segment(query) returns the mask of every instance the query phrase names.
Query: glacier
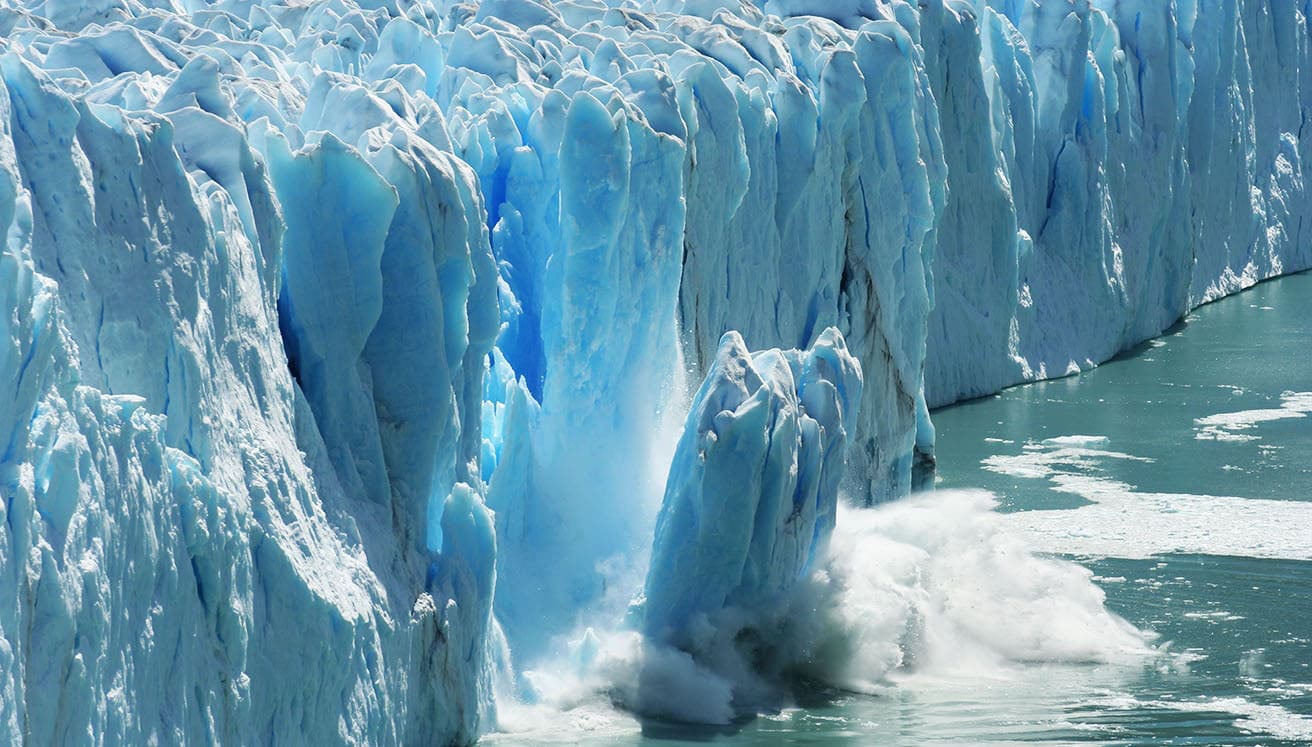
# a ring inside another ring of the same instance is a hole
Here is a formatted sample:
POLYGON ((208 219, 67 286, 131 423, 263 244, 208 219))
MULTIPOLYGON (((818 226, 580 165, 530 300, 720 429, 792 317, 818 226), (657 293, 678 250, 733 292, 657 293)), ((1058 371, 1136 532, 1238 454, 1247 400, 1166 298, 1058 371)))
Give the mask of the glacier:
MULTIPOLYGON (((0 720, 7 742, 468 743, 498 724, 497 705, 542 695, 519 673, 570 648, 579 628, 621 624, 655 660, 704 673, 710 692, 749 686, 716 642, 821 600, 878 598, 855 564, 918 567, 869 550, 869 517, 841 506, 882 504, 929 485, 935 447, 930 409, 1019 382, 1080 372, 1165 329, 1194 307, 1267 278, 1312 267, 1303 130, 1312 106, 1311 5, 1292 0, 351 0, 13 0, 0 6, 0 384, 0 720)), ((772 642, 787 667, 818 654, 786 649, 821 633, 772 642)), ((1090 626, 1119 641, 1116 625, 1092 611, 1090 626)), ((855 683, 888 667, 837 677, 855 683)), ((920 517, 914 503, 890 515, 920 517)))

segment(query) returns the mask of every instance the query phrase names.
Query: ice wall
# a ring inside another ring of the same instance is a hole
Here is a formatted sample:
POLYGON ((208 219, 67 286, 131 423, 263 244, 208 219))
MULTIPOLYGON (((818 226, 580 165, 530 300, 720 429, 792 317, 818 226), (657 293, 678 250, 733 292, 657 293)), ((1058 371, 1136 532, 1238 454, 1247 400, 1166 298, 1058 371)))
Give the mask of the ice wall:
MULTIPOLYGON (((669 590, 680 552, 715 556, 714 533, 685 548, 671 518, 708 503, 707 480, 732 481, 733 459, 708 472, 684 463, 706 429, 691 420, 670 473, 667 427, 684 419, 684 379, 724 383, 715 341, 733 329, 758 348, 833 350, 832 326, 865 380, 841 416, 852 496, 861 504, 905 495, 933 460, 928 406, 1090 366, 1170 324, 1190 307, 1271 275, 1308 267, 1302 133, 1312 87, 1306 4, 1285 0, 767 0, 242 1, 26 1, 0 6, 0 304, 0 378, 13 393, 0 408, 0 736, 45 741, 468 741, 492 722, 492 669, 549 653, 577 623, 625 603, 646 576, 650 602, 669 590)), ((759 376, 775 410, 807 423, 798 372, 775 361, 759 376)), ((648 633, 674 642, 690 608, 674 599, 649 616, 648 633)), ((766 455, 762 475, 816 458, 801 424, 800 447, 766 455)), ((791 566, 753 586, 752 599, 786 592, 791 566)), ((841 470, 824 453, 824 505, 841 470)))
POLYGON ((977 3, 948 2, 925 13, 923 38, 939 109, 950 192, 939 232, 935 308, 931 315, 924 390, 931 406, 995 391, 1005 385, 1084 370, 1170 326, 1192 307, 1252 285, 1259 280, 1312 266, 1312 248, 1302 226, 1308 209, 1304 138, 1312 59, 1304 3, 1231 0, 1216 3, 1113 0, 1030 2, 991 0, 977 3))
MULTIPOLYGON (((496 274, 474 174, 415 116, 405 120, 366 87, 309 67, 293 82, 293 36, 250 7, 285 51, 254 43, 248 21, 223 13, 149 11, 136 5, 101 9, 47 4, 52 22, 4 10, 7 51, 0 60, 0 222, 6 238, 0 274, 4 290, 0 479, 4 522, 0 532, 0 741, 44 743, 312 743, 471 740, 491 705, 488 655, 496 541, 478 470, 484 362, 497 330, 496 274)), ((314 13, 290 26, 307 39, 314 13)))

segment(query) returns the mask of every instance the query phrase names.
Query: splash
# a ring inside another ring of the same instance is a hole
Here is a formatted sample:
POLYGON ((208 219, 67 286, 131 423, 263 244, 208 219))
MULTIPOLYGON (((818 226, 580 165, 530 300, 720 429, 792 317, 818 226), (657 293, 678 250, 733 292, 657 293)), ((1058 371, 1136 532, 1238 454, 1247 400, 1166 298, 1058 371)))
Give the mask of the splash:
POLYGON ((565 654, 521 674, 519 699, 501 701, 501 728, 519 738, 559 739, 562 731, 602 736, 633 732, 647 718, 725 725, 743 714, 787 708, 793 686, 832 688, 879 697, 897 688, 916 688, 955 677, 992 677, 1040 662, 1140 666, 1157 654, 1150 637, 1105 608, 1105 596, 1088 570, 1072 562, 1040 556, 1031 550, 1026 537, 994 510, 996 498, 983 491, 946 491, 926 494, 871 509, 839 508, 837 524, 821 563, 781 604, 753 619, 721 617, 721 627, 702 629, 697 657, 645 637, 621 623, 608 630, 589 628, 576 635, 565 654))

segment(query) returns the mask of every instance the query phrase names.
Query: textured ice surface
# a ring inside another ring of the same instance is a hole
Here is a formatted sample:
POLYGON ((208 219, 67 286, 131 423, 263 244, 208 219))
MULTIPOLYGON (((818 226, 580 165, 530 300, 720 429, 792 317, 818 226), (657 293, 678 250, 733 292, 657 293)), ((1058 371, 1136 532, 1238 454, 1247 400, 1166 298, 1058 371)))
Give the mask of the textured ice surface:
MULTIPOLYGON (((810 361, 828 360, 835 327, 865 377, 859 399, 840 410, 853 496, 860 503, 905 495, 933 455, 927 406, 1094 364, 1168 325, 1190 306, 1309 263, 1303 134, 1312 87, 1306 5, 1288 1, 1018 0, 568 0, 237 2, 19 0, 0 8, 0 460, 0 741, 467 741, 492 722, 492 669, 548 651, 586 609, 635 589, 620 582, 643 574, 662 495, 670 495, 648 587, 653 632, 672 641, 689 611, 786 591, 816 539, 766 531, 714 579, 717 601, 669 598, 677 506, 789 493, 776 482, 813 487, 822 526, 842 461, 815 434, 836 416, 804 395, 808 375, 768 354, 756 366, 768 406, 798 438, 752 473, 727 455, 702 468, 678 461, 667 486, 665 424, 682 418, 684 375, 719 392, 716 341, 733 329, 758 348, 812 349, 810 361), (789 560, 760 571, 765 546, 789 560)), ((712 541, 683 551, 729 559, 712 541)), ((769 522, 771 498, 742 520, 769 522)))
POLYGON ((1009 383, 1083 370, 1168 327, 1191 307, 1312 263, 1312 244, 1303 229, 1308 214, 1305 133, 1312 48, 1305 9, 1288 3, 1231 1, 1212 4, 1142 0, 1047 2, 932 3, 924 14, 922 36, 940 115, 949 181, 948 197, 939 232, 924 391, 931 406, 992 392, 1009 383))
POLYGON ((706 380, 692 404, 684 434, 676 450, 656 528, 642 611, 644 631, 653 639, 689 648, 695 630, 715 626, 723 614, 751 620, 790 601, 793 587, 815 569, 825 552, 834 526, 848 434, 861 393, 862 377, 859 365, 849 354, 841 333, 829 327, 809 351, 766 351, 749 355, 739 334, 725 334, 706 380))
MULTIPOLYGON (((0 530, 0 727, 4 741, 129 743, 470 739, 490 702, 486 651, 494 570, 494 533, 476 486, 484 360, 496 333, 495 270, 473 172, 398 120, 380 120, 360 147, 344 144, 363 109, 346 107, 333 127, 303 137, 290 121, 244 120, 241 115, 285 117, 316 100, 312 86, 295 87, 286 76, 291 60, 244 40, 227 41, 179 16, 133 7, 132 23, 96 27, 57 17, 81 34, 65 34, 10 9, 0 102, 0 222, 7 236, 0 272, 4 290, 0 481, 5 522, 0 530)), ((221 13, 192 19, 237 33, 246 23, 221 13)))

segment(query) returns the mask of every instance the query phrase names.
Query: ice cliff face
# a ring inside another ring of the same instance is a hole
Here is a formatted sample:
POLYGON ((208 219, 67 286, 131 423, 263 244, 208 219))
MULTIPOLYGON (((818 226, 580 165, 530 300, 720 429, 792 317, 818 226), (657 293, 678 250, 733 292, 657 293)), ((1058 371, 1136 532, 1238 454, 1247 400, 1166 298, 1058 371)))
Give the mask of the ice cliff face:
POLYGON ((645 631, 675 644, 691 615, 757 608, 786 591, 826 539, 844 461, 857 502, 904 495, 932 457, 931 405, 1089 366, 1169 325, 1190 307, 1272 275, 1308 267, 1303 124, 1312 102, 1307 5, 1285 0, 928 0, 770 0, 762 5, 722 0, 243 3, 45 0, 0 6, 0 386, 0 707, 4 741, 467 742, 493 723, 492 670, 545 652, 589 608, 634 591, 617 580, 646 574, 645 631), (707 376, 666 479, 661 426, 680 420, 680 378, 707 376), (720 562, 704 598, 682 598, 674 580, 720 562), (724 548, 707 511, 749 539, 724 548), (757 347, 810 350, 749 356, 732 329, 757 347), (710 432, 739 450, 704 449, 710 432))
MULTIPOLYGON (((488 659, 495 539, 477 468, 484 360, 496 335, 496 273, 472 170, 386 110, 339 103, 335 97, 374 101, 359 84, 296 89, 268 48, 207 32, 177 15, 138 11, 132 23, 90 28, 49 6, 52 19, 82 33, 66 35, 35 16, 8 11, 1 130, 4 318, 3 509, 0 638, 0 725, 6 741, 48 743, 399 741, 472 738, 489 700, 488 659), (258 110, 276 117, 289 99, 308 112, 335 104, 341 116, 306 136, 284 119, 242 119, 258 110)), ((216 14, 209 21, 228 30, 229 16, 216 14)))
POLYGON ((1312 248, 1303 225, 1308 214, 1305 167, 1312 141, 1305 137, 1312 63, 1306 4, 1287 2, 990 2, 983 9, 952 2, 924 13, 922 38, 939 112, 951 188, 939 230, 925 387, 930 406, 993 392, 1008 384, 1086 369, 1174 324, 1189 309, 1272 276, 1310 267, 1312 248))

